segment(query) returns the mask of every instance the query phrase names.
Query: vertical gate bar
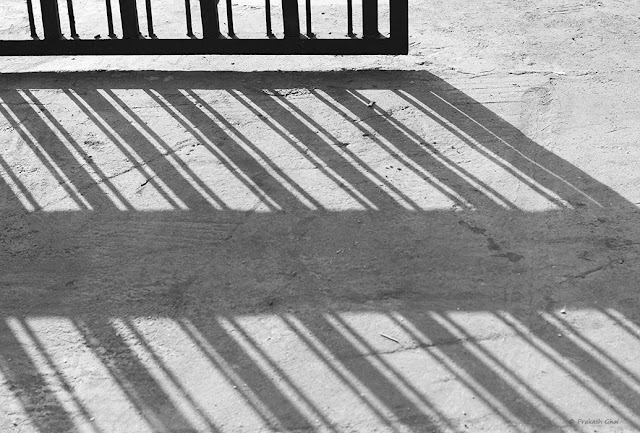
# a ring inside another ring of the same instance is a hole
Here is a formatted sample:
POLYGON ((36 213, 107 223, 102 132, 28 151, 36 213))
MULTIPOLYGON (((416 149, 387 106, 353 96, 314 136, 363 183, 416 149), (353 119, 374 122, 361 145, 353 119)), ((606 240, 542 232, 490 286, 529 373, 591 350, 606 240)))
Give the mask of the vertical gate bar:
POLYGON ((235 36, 233 22, 232 1, 233 0, 227 0, 226 3, 227 20, 228 28, 228 32, 229 36, 235 36))
POLYGON ((347 36, 351 37, 355 36, 353 32, 353 0, 347 0, 347 36))
POLYGON ((116 36, 114 32, 114 29, 112 11, 111 0, 106 0, 106 10, 107 16, 108 32, 108 36, 111 38, 115 38, 116 36))
POLYGON ((31 37, 34 39, 38 38, 35 27, 35 22, 33 9, 32 0, 27 0, 27 5, 29 22, 30 30, 31 37))
POLYGON ((192 28, 192 24, 191 7, 190 0, 185 0, 186 26, 187 24, 187 36, 192 37, 194 36, 192 28))
POLYGON ((308 38, 313 36, 312 30, 311 13, 311 0, 306 0, 306 26, 307 34, 308 38))
POLYGON ((271 18, 271 7, 270 0, 265 0, 265 10, 266 16, 265 14, 266 22, 266 28, 267 36, 269 37, 273 36, 271 18))
POLYGON ((200 4, 203 33, 203 39, 219 39, 220 33, 217 4, 217 0, 200 0, 200 4))
POLYGON ((154 38, 155 36, 153 26, 153 21, 151 5, 151 0, 146 0, 146 8, 147 24, 149 37, 154 38))
POLYGON ((73 38, 79 38, 79 36, 76 31, 75 21, 75 17, 74 12, 72 0, 67 0, 67 7, 69 19, 71 36, 73 38))
POLYGON ((138 39, 140 35, 137 8, 135 0, 120 0, 120 9, 123 35, 123 39, 138 39))
POLYGON ((408 0, 393 0, 390 5, 390 36, 393 40, 394 46, 403 53, 408 53, 409 42, 408 19, 408 0))
POLYGON ((284 28, 284 34, 285 38, 300 38, 300 28, 299 19, 298 4, 297 0, 282 0, 282 5, 284 28))
POLYGON ((362 0, 363 14, 363 34, 364 38, 376 38, 379 36, 378 25, 378 0, 362 0))
POLYGON ((60 20, 57 0, 40 0, 41 4, 41 10, 44 32, 45 40, 59 40, 62 38, 62 34, 60 26, 60 20))

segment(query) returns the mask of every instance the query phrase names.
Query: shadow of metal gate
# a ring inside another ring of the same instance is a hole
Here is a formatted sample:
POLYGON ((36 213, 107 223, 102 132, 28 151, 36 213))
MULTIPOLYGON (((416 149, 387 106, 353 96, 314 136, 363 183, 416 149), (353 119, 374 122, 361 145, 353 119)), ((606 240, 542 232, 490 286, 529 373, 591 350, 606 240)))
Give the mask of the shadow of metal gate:
POLYGON ((379 33, 379 0, 362 0, 362 22, 361 37, 354 33, 353 0, 345 0, 347 13, 344 37, 339 39, 318 38, 313 32, 312 0, 305 0, 304 8, 306 27, 301 33, 299 0, 282 0, 282 16, 285 35, 281 38, 275 37, 272 30, 272 14, 271 0, 264 0, 265 32, 263 38, 238 38, 234 29, 234 16, 232 0, 226 0, 226 32, 222 30, 218 2, 224 0, 198 0, 202 27, 202 38, 194 37, 192 15, 191 0, 185 0, 186 39, 159 38, 154 31, 152 0, 144 0, 148 38, 141 35, 138 7, 135 0, 118 0, 122 29, 121 38, 115 34, 112 0, 106 0, 106 17, 109 35, 107 39, 83 39, 77 34, 73 0, 66 0, 70 39, 63 36, 58 0, 40 0, 43 39, 38 34, 32 0, 26 0, 31 40, 0 40, 0 55, 122 55, 143 54, 160 55, 183 54, 319 54, 337 55, 382 54, 408 54, 408 0, 389 0, 389 37, 379 33))

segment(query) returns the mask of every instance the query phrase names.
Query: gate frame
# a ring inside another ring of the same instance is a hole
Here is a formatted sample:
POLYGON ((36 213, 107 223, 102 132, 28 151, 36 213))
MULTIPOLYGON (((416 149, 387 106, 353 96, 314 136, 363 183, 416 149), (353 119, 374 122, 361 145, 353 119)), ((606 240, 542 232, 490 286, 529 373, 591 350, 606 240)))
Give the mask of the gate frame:
MULTIPOLYGON (((185 55, 196 54, 303 55, 361 55, 378 54, 399 55, 408 54, 408 0, 390 0, 390 37, 379 35, 377 22, 378 0, 363 0, 363 38, 352 37, 343 39, 318 39, 300 34, 298 11, 298 0, 282 0, 285 37, 281 39, 271 37, 263 39, 242 39, 221 36, 219 27, 216 0, 200 0, 204 35, 203 39, 172 39, 142 38, 139 31, 138 16, 134 0, 120 0, 120 6, 124 37, 117 40, 112 33, 109 39, 79 39, 76 34, 73 39, 66 39, 61 33, 58 0, 40 0, 43 19, 44 39, 0 41, 0 56, 88 55, 185 55)), ((36 34, 30 13, 31 34, 36 34)))

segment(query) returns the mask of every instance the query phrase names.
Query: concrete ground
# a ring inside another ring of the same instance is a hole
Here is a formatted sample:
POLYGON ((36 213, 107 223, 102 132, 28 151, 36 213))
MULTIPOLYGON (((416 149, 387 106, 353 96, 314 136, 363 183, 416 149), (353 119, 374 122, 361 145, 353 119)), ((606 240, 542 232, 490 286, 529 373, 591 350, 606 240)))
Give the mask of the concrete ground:
MULTIPOLYGON (((481 0, 417 0, 411 2, 411 53, 404 57, 226 57, 222 56, 3 58, 0 64, 0 432, 640 432, 640 38, 640 2, 616 0, 481 0)), ((13 1, 1 5, 0 35, 20 33, 23 2, 13 1)), ((316 7, 325 15, 326 32, 342 19, 340 6, 322 0, 316 7)), ((173 32, 169 13, 156 19, 173 32)), ((241 2, 247 15, 258 6, 241 2)))

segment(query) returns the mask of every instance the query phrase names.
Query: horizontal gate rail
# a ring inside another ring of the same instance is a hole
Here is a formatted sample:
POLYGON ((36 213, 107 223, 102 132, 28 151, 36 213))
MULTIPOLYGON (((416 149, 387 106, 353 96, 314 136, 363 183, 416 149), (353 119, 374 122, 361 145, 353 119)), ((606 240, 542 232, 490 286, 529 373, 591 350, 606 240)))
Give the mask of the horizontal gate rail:
POLYGON ((14 55, 21 56, 54 55, 135 55, 226 54, 343 54, 348 55, 371 54, 408 54, 408 0, 390 0, 389 8, 390 20, 390 34, 388 38, 379 33, 379 15, 378 0, 362 0, 362 37, 356 37, 353 26, 353 0, 345 0, 347 8, 345 39, 326 39, 315 37, 312 26, 312 0, 304 0, 305 34, 301 34, 298 0, 281 0, 284 34, 284 38, 276 38, 272 31, 271 0, 265 0, 265 38, 239 39, 235 34, 232 1, 226 0, 226 10, 227 34, 223 35, 220 26, 218 0, 199 0, 203 38, 196 38, 193 29, 190 0, 185 0, 186 39, 159 39, 154 30, 152 0, 145 0, 146 25, 149 37, 143 37, 140 32, 139 16, 135 0, 118 0, 123 35, 118 39, 114 31, 112 0, 105 0, 108 38, 81 39, 76 30, 76 19, 72 0, 66 0, 70 35, 70 39, 64 38, 61 24, 58 0, 39 0, 44 38, 40 39, 36 30, 32 0, 26 0, 31 40, 0 40, 0 56, 14 55))

